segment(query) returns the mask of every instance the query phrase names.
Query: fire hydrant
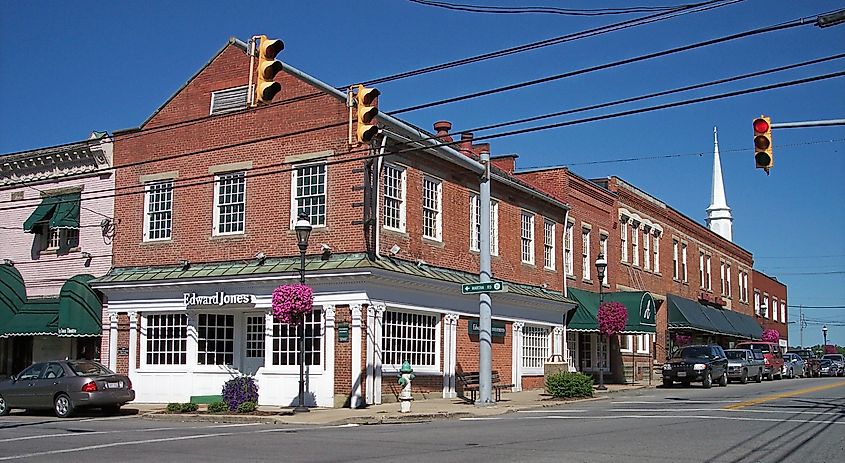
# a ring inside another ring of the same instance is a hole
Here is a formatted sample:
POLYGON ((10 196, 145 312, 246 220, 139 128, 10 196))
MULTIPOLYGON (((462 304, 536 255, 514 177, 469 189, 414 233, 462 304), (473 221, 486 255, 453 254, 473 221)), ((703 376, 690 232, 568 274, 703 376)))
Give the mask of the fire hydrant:
POLYGON ((400 412, 407 413, 411 411, 411 403, 413 399, 411 391, 411 383, 415 376, 411 367, 408 361, 404 361, 399 371, 400 375, 399 374, 398 382, 402 388, 402 389, 399 395, 400 405, 400 412))

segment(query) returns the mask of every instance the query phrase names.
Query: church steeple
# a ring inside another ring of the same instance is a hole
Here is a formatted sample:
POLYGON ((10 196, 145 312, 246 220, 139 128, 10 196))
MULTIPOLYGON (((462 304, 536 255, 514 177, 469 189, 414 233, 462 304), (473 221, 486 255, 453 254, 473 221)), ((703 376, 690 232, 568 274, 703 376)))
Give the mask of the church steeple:
POLYGON ((706 220, 708 228, 729 241, 732 241, 732 220, 731 210, 727 205, 722 174, 718 143, 718 136, 716 127, 714 127, 714 151, 713 172, 711 196, 711 203, 707 210, 707 218, 706 220))

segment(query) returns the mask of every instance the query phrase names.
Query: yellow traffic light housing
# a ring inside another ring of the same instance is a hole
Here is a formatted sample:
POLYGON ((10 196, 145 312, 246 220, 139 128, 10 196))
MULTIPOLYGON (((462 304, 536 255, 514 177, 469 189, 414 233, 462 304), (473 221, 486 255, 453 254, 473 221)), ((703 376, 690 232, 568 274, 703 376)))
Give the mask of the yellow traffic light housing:
POLYGON ((257 78, 255 88, 255 98, 254 100, 256 104, 269 103, 273 100, 274 96, 281 91, 281 84, 274 81, 275 76, 281 71, 283 67, 282 63, 276 60, 276 56, 284 47, 283 41, 276 39, 269 39, 265 36, 261 34, 258 50, 257 78))
POLYGON ((756 168, 761 168, 765 170, 767 174, 773 166, 772 137, 771 130, 771 121, 769 117, 762 115, 753 121, 754 136, 755 158, 756 168))
POLYGON ((378 132, 378 128, 375 124, 375 118, 378 113, 378 106, 377 99, 381 92, 375 88, 367 88, 362 85, 358 85, 357 100, 357 138, 360 143, 369 143, 378 132))

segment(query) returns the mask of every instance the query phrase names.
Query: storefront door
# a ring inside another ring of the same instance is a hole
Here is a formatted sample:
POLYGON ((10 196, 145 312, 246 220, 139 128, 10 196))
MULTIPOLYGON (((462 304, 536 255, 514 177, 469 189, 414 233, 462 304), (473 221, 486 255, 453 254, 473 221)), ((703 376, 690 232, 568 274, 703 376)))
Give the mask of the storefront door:
POLYGON ((242 356, 241 373, 248 375, 255 375, 259 368, 265 366, 265 317, 264 313, 245 313, 245 343, 242 356))

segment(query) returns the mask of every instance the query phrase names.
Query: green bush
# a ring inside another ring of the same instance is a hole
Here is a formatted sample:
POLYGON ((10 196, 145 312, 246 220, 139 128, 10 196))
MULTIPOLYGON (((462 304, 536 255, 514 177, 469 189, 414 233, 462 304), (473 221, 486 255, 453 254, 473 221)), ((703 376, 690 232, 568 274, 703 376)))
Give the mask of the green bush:
POLYGON ((180 404, 180 412, 183 413, 189 413, 194 412, 198 410, 198 404, 187 402, 189 403, 184 403, 180 404))
POLYGON ((254 412, 256 409, 256 403, 252 401, 247 401, 238 405, 237 410, 238 413, 247 413, 254 412))
POLYGON ((229 410, 228 406, 225 402, 221 401, 216 401, 209 404, 207 409, 209 413, 221 413, 225 412, 229 410))
POLYGON ((556 398, 565 398, 592 397, 593 393, 593 381, 592 377, 581 373, 561 372, 549 376, 546 380, 546 388, 549 394, 556 398))
POLYGON ((181 411, 181 404, 179 403, 169 403, 166 408, 166 412, 169 413, 180 413, 181 411))

